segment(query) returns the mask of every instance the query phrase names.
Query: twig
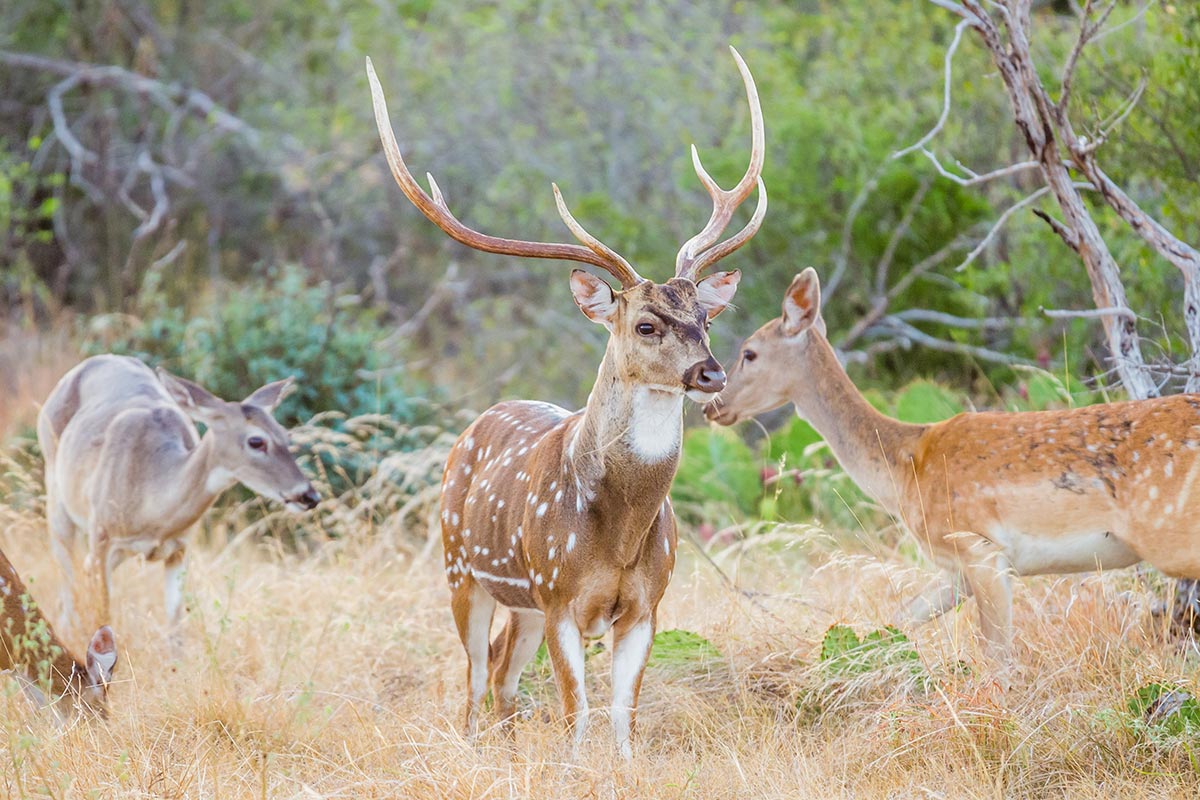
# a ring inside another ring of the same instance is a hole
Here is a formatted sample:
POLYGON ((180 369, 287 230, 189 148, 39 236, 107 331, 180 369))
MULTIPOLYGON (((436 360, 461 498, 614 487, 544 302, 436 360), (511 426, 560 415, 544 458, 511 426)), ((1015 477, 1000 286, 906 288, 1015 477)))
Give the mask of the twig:
POLYGON ((1131 309, 1118 307, 1076 310, 1064 309, 1048 309, 1040 306, 1038 312, 1051 319, 1099 318, 1107 316, 1119 316, 1135 322, 1137 318, 1131 309))
POLYGON ((904 321, 893 317, 885 317, 878 327, 882 332, 890 332, 928 348, 945 352, 974 357, 980 360, 1009 365, 1021 364, 1026 365, 1034 365, 1032 361, 1013 355, 978 346, 948 341, 929 335, 904 321))
POLYGON ((966 17, 968 12, 962 6, 931 0, 935 4, 954 11, 964 17, 955 28, 954 36, 945 54, 944 61, 943 107, 938 119, 933 127, 915 143, 894 153, 892 159, 898 159, 912 152, 921 149, 941 131, 948 117, 951 105, 952 61, 966 28, 972 25, 972 20, 966 17))
POLYGON ((930 160, 939 174, 951 180, 961 186, 970 186, 984 183, 991 180, 1038 167, 1039 163, 1035 160, 1025 161, 982 174, 978 174, 956 161, 958 167, 968 173, 968 177, 964 178, 945 169, 935 154, 926 148, 921 148, 921 152, 930 160))

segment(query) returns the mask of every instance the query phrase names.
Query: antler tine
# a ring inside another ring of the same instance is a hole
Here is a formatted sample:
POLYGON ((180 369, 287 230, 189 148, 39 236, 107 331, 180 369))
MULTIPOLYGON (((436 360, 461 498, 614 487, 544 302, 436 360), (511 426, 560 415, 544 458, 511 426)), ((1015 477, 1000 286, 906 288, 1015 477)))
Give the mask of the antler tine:
POLYGON ((608 268, 621 283, 623 288, 628 288, 644 280, 624 258, 590 234, 571 214, 557 184, 552 184, 556 207, 561 218, 573 235, 590 250, 609 264, 608 268))
POLYGON ((765 155, 765 134, 760 102, 753 78, 746 64, 736 49, 731 46, 730 50, 736 62, 745 86, 752 124, 752 144, 750 161, 747 171, 735 187, 724 191, 712 178, 702 164, 696 146, 692 146, 693 165, 697 175, 713 200, 713 211, 706 226, 682 246, 677 255, 676 264, 676 276, 695 280, 703 269, 742 246, 757 230, 761 222, 760 212, 765 212, 765 191, 760 177, 765 155), (728 224, 736 208, 750 195, 755 186, 759 187, 760 199, 753 219, 739 234, 717 247, 713 247, 728 224))
MULTIPOLYGON (((456 241, 475 249, 496 254, 574 261, 592 265, 610 272, 626 288, 643 280, 624 259, 590 235, 568 213, 563 217, 572 231, 585 245, 558 243, 544 243, 510 239, 483 234, 465 225, 450 212, 441 191, 433 177, 427 173, 432 193, 432 198, 415 180, 404 161, 391 124, 384 95, 372 63, 368 56, 366 66, 377 126, 391 173, 403 192, 418 210, 456 241)), ((561 214, 565 206, 555 189, 556 198, 561 214)))

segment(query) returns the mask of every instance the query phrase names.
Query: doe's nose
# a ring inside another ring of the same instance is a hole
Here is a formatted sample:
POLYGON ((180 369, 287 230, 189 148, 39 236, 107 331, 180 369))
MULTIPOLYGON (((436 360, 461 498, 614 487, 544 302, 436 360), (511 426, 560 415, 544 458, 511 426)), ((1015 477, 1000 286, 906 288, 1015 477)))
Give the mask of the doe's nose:
POLYGON ((710 357, 703 362, 699 362, 688 369, 683 378, 685 387, 690 390, 698 390, 705 393, 717 393, 723 390, 726 384, 726 375, 722 367, 714 358, 710 357))
POLYGON ((310 485, 308 489, 297 498, 297 502, 306 509, 310 510, 314 508, 319 504, 321 497, 314 487, 310 485))

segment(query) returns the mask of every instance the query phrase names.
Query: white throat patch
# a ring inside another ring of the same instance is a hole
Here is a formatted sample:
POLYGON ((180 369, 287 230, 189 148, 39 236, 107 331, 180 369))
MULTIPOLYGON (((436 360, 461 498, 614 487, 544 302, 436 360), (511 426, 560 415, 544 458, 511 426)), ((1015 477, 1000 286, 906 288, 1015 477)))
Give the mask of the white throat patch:
POLYGON ((237 483, 237 479, 231 470, 224 467, 218 466, 211 471, 206 480, 205 488, 207 492, 214 494, 219 494, 237 483))
POLYGON ((667 391, 643 386, 634 389, 627 439, 629 445, 635 456, 648 463, 654 463, 676 455, 681 443, 683 394, 675 391, 667 391))

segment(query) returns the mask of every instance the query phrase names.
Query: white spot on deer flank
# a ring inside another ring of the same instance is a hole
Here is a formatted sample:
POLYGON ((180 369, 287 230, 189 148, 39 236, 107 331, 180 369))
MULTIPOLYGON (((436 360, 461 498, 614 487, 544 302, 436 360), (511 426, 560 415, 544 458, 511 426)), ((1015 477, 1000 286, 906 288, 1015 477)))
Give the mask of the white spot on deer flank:
POLYGON ((1149 490, 1149 495, 1150 499, 1157 499, 1159 492, 1157 486, 1151 486, 1149 490))
POLYGON ((574 548, 576 543, 576 536, 575 532, 570 532, 567 539, 566 548, 567 553, 571 552, 574 548))
POLYGON ((543 503, 536 509, 536 515, 539 519, 544 516, 546 512, 548 507, 548 503, 543 503))
POLYGON ((557 551, 555 547, 550 547, 548 553, 548 559, 554 559, 557 551))
POLYGON ((1164 472, 1165 476, 1170 477, 1173 473, 1173 459, 1168 459, 1164 467, 1164 472))

